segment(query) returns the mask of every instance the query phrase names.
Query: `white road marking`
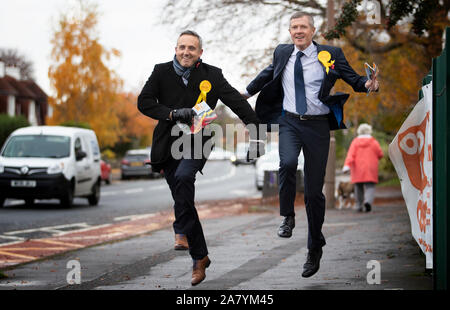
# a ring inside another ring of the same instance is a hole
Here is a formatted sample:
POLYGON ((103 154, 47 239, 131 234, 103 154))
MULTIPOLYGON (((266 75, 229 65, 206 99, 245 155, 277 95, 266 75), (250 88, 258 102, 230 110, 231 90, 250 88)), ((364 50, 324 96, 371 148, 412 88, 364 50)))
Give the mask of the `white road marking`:
POLYGON ((24 230, 20 230, 9 232, 5 232, 2 234, 7 235, 13 235, 30 233, 35 232, 46 232, 58 234, 64 234, 67 232, 63 231, 59 229, 79 227, 82 228, 87 228, 91 226, 86 223, 75 223, 73 224, 69 224, 54 226, 36 228, 24 230))
POLYGON ((150 214, 145 214, 131 215, 118 217, 114 218, 114 221, 130 220, 134 220, 148 218, 153 217, 157 215, 156 213, 148 213, 150 214))
POLYGON ((6 206, 10 206, 21 205, 25 203, 25 201, 23 200, 19 200, 7 199, 7 203, 5 203, 6 206))
MULTIPOLYGON (((164 189, 168 188, 167 184, 160 184, 162 185, 144 187, 140 187, 123 190, 113 191, 103 191, 101 192, 101 196, 105 196, 128 195, 137 193, 141 193, 145 191, 152 191, 164 189)), ((237 174, 236 173, 236 168, 234 165, 230 170, 228 174, 221 176, 215 176, 217 177, 203 179, 196 182, 196 185, 207 184, 209 184, 213 182, 218 182, 223 181, 232 177, 237 174)))
POLYGON ((102 191, 101 194, 101 196, 112 196, 118 194, 118 192, 106 192, 102 191))
POLYGON ((203 184, 208 184, 212 182, 217 182, 225 180, 232 177, 236 174, 236 168, 237 167, 233 166, 229 173, 225 175, 221 176, 213 177, 215 178, 210 178, 196 182, 196 185, 203 184))
MULTIPOLYGON (((69 233, 88 231, 90 230, 108 226, 112 224, 107 224, 95 226, 91 226, 86 223, 76 223, 70 224, 36 228, 30 229, 13 231, 9 232, 4 232, 3 235, 0 235, 0 239, 15 240, 7 243, 0 243, 2 246, 7 245, 11 245, 20 242, 25 241, 27 238, 15 236, 14 235, 24 234, 36 232, 44 232, 52 234, 55 236, 62 236, 69 233), (66 231, 60 230, 66 228, 81 228, 66 231)), ((123 194, 133 194, 152 190, 158 190, 168 188, 167 184, 158 185, 146 188, 140 187, 117 191, 102 191, 101 196, 113 196, 123 194)), ((236 167, 232 166, 230 170, 226 175, 218 176, 211 178, 206 178, 196 182, 198 184, 209 184, 213 182, 219 182, 230 178, 236 175, 236 167)), ((149 213, 147 214, 139 214, 123 216, 114 218, 114 221, 133 220, 153 217, 157 215, 156 213, 149 213)), ((8 205, 16 205, 23 204, 23 200, 11 200, 8 205)), ((241 190, 235 190, 235 195, 242 195, 248 192, 241 190)))
POLYGON ((129 189, 124 191, 125 194, 131 194, 143 192, 145 190, 142 188, 135 188, 133 189, 129 189))
POLYGON ((22 237, 10 236, 0 235, 0 239, 15 240, 19 241, 23 241, 27 239, 22 237))

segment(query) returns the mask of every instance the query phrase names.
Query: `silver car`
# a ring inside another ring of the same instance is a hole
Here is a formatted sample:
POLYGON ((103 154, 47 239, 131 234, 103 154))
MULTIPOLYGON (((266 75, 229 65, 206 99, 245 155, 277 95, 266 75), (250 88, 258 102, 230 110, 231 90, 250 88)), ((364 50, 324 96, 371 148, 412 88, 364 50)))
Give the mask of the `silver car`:
MULTIPOLYGON (((255 166, 255 184, 258 190, 262 190, 264 183, 264 175, 265 171, 279 171, 279 166, 280 160, 278 148, 275 147, 269 152, 262 156, 257 159, 255 166)), ((303 173, 304 161, 303 152, 301 152, 298 158, 297 170, 303 173)))
POLYGON ((155 176, 150 165, 150 149, 136 149, 127 151, 124 157, 121 162, 121 180, 127 179, 131 177, 151 177, 155 176))

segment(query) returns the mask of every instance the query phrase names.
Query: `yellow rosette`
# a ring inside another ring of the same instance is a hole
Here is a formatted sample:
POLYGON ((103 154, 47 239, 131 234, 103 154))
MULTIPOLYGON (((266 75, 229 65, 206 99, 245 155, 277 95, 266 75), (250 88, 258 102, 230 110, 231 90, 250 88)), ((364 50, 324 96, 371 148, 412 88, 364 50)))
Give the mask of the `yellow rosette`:
POLYGON ((201 92, 196 103, 197 104, 203 101, 207 102, 206 101, 207 94, 211 89, 212 87, 210 82, 208 80, 204 80, 200 83, 199 88, 201 92))
POLYGON ((326 69, 326 73, 328 74, 330 66, 331 67, 332 67, 335 61, 333 59, 330 63, 331 58, 331 54, 327 51, 321 51, 318 55, 318 59, 323 65, 326 69))

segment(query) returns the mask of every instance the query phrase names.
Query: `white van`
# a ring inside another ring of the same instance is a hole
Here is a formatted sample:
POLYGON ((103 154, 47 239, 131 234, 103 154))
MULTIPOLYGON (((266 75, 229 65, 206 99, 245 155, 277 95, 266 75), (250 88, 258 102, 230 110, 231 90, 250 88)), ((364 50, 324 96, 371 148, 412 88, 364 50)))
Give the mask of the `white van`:
POLYGON ((61 205, 67 207, 72 206, 74 197, 84 197, 88 199, 90 205, 97 205, 100 198, 101 170, 100 165, 100 152, 96 135, 93 130, 71 127, 49 126, 32 126, 18 129, 8 137, 0 152, 0 207, 2 207, 6 198, 24 199, 27 204, 32 204, 35 199, 48 199, 55 198, 60 199, 61 205))

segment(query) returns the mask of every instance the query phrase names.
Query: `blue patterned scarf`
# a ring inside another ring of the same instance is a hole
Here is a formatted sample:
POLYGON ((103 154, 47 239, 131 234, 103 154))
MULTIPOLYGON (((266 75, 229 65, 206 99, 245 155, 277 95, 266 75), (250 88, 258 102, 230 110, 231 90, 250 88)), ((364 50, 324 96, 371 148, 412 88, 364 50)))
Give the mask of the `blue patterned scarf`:
POLYGON ((180 64, 176 58, 176 56, 175 54, 173 61, 173 65, 174 69, 177 74, 177 75, 181 76, 183 81, 185 85, 187 85, 189 77, 192 71, 197 65, 203 61, 200 59, 192 66, 188 68, 184 67, 180 64))

